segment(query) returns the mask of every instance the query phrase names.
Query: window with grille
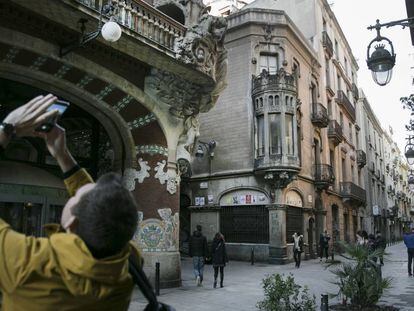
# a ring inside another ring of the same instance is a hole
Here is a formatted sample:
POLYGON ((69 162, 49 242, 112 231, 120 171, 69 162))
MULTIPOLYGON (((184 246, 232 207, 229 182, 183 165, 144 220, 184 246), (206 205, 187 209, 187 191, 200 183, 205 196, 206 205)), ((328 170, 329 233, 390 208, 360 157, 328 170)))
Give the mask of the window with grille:
POLYGON ((269 216, 268 209, 264 206, 229 206, 221 207, 220 216, 221 231, 227 242, 240 243, 262 243, 266 244, 269 243, 269 216))

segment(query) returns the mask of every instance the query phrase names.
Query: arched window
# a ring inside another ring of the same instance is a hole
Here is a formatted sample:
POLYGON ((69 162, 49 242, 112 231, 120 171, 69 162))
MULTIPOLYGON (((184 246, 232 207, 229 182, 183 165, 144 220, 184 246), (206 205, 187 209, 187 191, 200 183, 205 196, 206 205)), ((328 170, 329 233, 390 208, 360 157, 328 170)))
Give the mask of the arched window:
POLYGON ((180 8, 175 5, 170 3, 171 4, 160 5, 162 6, 157 7, 157 9, 175 20, 183 25, 185 25, 185 18, 184 14, 180 8))

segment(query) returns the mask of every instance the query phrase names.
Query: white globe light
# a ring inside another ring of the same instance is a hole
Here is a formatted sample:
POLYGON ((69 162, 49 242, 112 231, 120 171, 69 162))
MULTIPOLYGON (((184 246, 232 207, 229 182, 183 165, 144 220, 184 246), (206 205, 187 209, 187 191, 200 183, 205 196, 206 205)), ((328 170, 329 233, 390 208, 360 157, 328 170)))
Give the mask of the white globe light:
POLYGON ((112 42, 116 42, 121 36, 122 32, 121 28, 117 23, 113 21, 108 21, 110 22, 105 23, 102 28, 101 33, 103 37, 106 41, 112 42))

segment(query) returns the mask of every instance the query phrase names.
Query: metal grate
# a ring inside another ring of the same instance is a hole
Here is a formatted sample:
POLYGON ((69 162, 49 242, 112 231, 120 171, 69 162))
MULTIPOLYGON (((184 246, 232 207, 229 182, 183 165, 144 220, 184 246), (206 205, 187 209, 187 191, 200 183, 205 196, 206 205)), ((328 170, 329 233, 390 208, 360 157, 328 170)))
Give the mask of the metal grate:
POLYGON ((227 242, 244 243, 269 243, 269 216, 268 209, 264 206, 228 206, 221 208, 220 217, 221 230, 227 242))
POLYGON ((289 207, 287 208, 286 219, 286 239, 288 243, 293 243, 293 239, 292 235, 296 232, 297 233, 303 234, 303 213, 301 208, 289 207))

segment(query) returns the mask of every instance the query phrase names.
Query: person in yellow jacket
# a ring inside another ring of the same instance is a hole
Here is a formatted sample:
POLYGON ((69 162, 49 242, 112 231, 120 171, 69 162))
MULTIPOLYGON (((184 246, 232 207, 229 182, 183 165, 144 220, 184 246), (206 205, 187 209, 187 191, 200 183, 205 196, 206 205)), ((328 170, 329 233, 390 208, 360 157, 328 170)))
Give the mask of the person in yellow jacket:
POLYGON ((129 191, 122 187, 119 175, 111 173, 104 175, 95 183, 86 171, 79 167, 67 149, 64 129, 56 125, 50 133, 38 133, 34 130, 46 120, 58 112, 47 110, 57 99, 52 94, 40 96, 10 113, 0 125, 0 146, 5 149, 9 141, 15 136, 43 136, 49 151, 56 159, 64 174, 64 182, 71 196, 64 208, 61 221, 61 230, 56 226, 49 226, 48 231, 51 235, 47 238, 38 238, 24 235, 12 230, 9 225, 0 218, 0 288, 3 296, 2 310, 25 311, 50 310, 127 310, 130 302, 133 286, 133 282, 128 272, 128 259, 131 254, 139 259, 139 252, 130 242, 137 225, 136 203, 129 191))

